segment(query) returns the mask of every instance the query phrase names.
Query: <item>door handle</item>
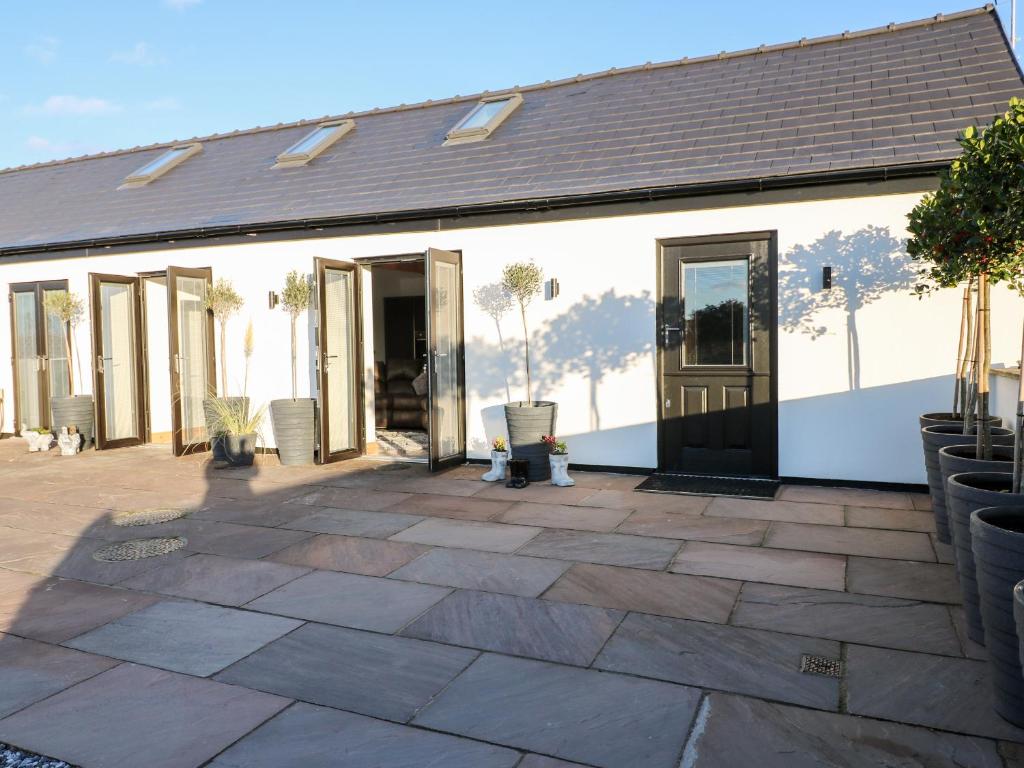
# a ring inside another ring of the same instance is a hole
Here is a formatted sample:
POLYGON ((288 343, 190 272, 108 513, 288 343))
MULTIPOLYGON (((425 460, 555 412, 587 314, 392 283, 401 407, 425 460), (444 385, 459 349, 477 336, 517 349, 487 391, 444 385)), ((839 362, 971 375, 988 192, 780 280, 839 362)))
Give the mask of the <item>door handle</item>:
POLYGON ((104 364, 105 358, 101 355, 97 355, 96 360, 96 367, 97 373, 101 375, 105 373, 105 369, 104 364))
POLYGON ((677 327, 673 326, 663 325, 663 346, 668 348, 670 341, 670 334, 674 332, 679 332, 682 330, 681 327, 677 327))

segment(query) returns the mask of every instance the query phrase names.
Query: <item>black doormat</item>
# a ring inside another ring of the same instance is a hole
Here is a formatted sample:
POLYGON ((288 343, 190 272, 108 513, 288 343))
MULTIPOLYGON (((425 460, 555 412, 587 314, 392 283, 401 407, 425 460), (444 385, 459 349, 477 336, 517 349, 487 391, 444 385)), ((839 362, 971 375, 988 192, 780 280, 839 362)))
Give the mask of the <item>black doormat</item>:
POLYGON ((773 499, 780 485, 779 481, 773 480, 736 477, 723 477, 702 475, 664 474, 655 473, 651 475, 638 486, 635 490, 657 493, 665 493, 691 495, 717 495, 764 499, 773 499))

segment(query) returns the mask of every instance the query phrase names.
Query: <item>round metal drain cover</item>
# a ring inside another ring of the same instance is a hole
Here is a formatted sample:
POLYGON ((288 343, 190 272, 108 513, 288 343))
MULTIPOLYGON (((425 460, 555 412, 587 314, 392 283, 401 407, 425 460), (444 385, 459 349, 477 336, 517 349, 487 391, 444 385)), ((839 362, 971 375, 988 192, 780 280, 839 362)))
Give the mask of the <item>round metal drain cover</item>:
POLYGON ((156 524, 170 521, 186 516, 185 510, 166 508, 153 508, 119 513, 114 516, 112 521, 114 525, 125 527, 130 526, 138 526, 156 524))
POLYGON ((94 552, 93 559, 103 562, 116 562, 138 560, 170 553, 182 548, 186 543, 186 539, 179 537, 162 537, 131 540, 107 545, 94 552))

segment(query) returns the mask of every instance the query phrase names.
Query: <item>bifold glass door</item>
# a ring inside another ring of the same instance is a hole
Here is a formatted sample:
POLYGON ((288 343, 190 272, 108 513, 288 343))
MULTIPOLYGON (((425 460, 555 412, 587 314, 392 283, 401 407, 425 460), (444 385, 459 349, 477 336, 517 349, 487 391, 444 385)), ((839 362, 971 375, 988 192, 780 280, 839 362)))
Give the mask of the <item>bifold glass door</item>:
POLYGON ((429 248, 426 255, 426 274, 428 351, 430 467, 432 471, 463 463, 466 458, 464 380, 464 357, 461 254, 429 248))
POLYGON ((206 296, 212 280, 212 271, 208 268, 196 269, 169 267, 167 271, 173 442, 175 455, 208 450, 209 446, 204 417, 203 401, 215 393, 214 332, 212 315, 206 307, 206 296))
POLYGON ((363 453, 362 403, 360 313, 358 267, 351 263, 316 259, 316 283, 318 303, 318 356, 317 360, 320 415, 320 459, 323 463, 353 458, 363 453))
POLYGON ((70 373, 64 324, 57 318, 46 313, 44 303, 47 295, 67 292, 67 281, 11 284, 12 344, 15 392, 14 403, 15 429, 51 426, 50 398, 70 395, 70 373))
POLYGON ((142 362, 140 280, 136 277, 90 274, 94 363, 94 387, 97 415, 97 449, 112 448, 140 444, 145 440, 145 429, 142 362))

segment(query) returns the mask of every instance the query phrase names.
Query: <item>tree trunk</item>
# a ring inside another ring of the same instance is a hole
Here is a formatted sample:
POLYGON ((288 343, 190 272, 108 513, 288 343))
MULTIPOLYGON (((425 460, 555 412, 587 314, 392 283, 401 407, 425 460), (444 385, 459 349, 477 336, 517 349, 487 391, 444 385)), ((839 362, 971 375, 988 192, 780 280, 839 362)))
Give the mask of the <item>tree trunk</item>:
POLYGON ((989 312, 990 290, 987 275, 983 274, 979 276, 978 313, 978 349, 976 370, 977 406, 977 447, 976 458, 980 460, 991 460, 991 426, 989 422, 989 373, 991 350, 991 337, 989 323, 989 312))
POLYGON ((64 336, 65 342, 65 350, 67 358, 69 383, 69 394, 74 397, 75 391, 75 379, 73 371, 73 366, 71 337, 72 329, 66 323, 64 336))
POLYGON ((971 309, 971 281, 964 287, 961 322, 956 364, 954 396, 952 413, 963 415, 966 404, 965 379, 966 374, 969 327, 969 316, 971 309))
POLYGON ((293 400, 297 400, 297 361, 296 348, 297 344, 296 331, 296 318, 295 314, 290 314, 291 340, 291 373, 292 395, 293 400))
POLYGON ((522 322, 524 333, 525 357, 526 384, 527 396, 527 403, 531 406, 533 402, 532 393, 532 386, 530 370, 530 358, 528 332, 524 305, 520 304, 522 322))
MULTIPOLYGON (((965 403, 963 407, 964 434, 969 435, 974 422, 973 418, 976 405, 976 374, 978 345, 977 340, 977 329, 974 322, 974 315, 976 311, 976 302, 969 302, 967 318, 967 345, 965 367, 965 403)), ((973 295, 976 291, 976 286, 972 277, 968 283, 973 295)))
POLYGON ((227 360, 226 337, 226 321, 222 318, 219 322, 220 340, 220 363, 221 385, 221 397, 228 397, 227 380, 227 360))
POLYGON ((1024 333, 1022 333, 1022 348, 1019 373, 1020 377, 1015 429, 1013 475, 1012 493, 1021 494, 1024 483, 1024 333))

